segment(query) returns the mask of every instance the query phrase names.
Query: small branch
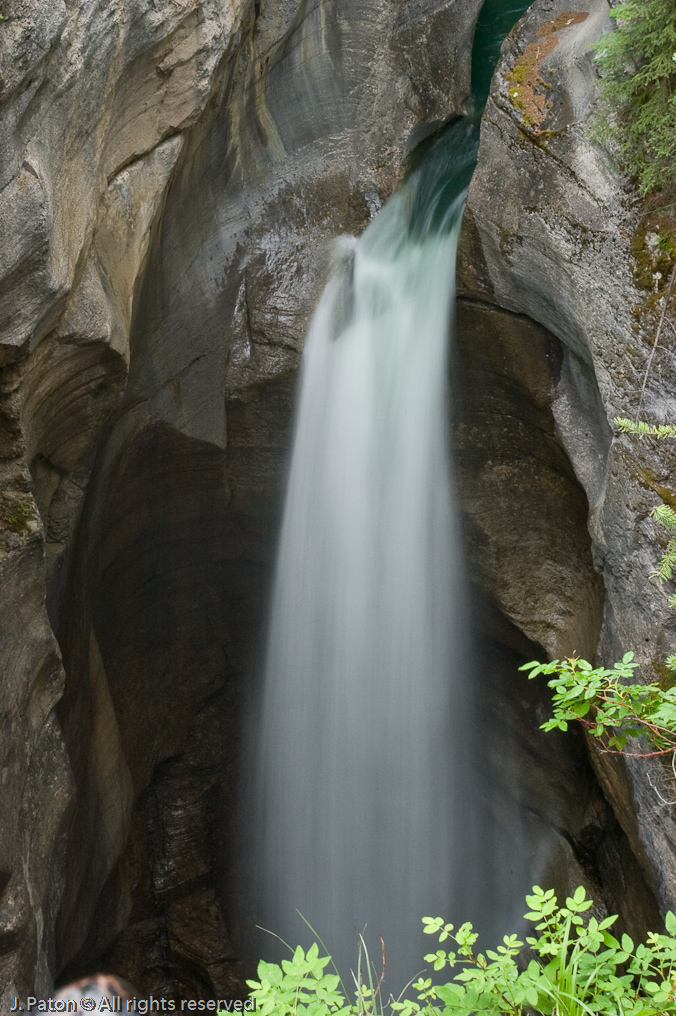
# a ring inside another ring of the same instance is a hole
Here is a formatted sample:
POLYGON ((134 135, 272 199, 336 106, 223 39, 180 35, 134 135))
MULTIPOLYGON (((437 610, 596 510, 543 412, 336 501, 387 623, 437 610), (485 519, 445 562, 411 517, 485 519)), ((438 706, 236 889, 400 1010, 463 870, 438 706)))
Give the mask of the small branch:
POLYGON ((657 751, 646 753, 629 752, 624 750, 606 748, 604 752, 621 755, 626 757, 646 759, 661 757, 670 753, 673 749, 671 747, 657 751))
POLYGON ((634 422, 638 422, 648 378, 653 360, 659 341, 666 317, 676 276, 676 262, 675 262, 670 278, 660 320, 655 339, 648 362, 641 390, 640 398, 634 422))
MULTIPOLYGON (((623 749, 614 749, 610 747, 602 741, 603 752, 637 758, 649 758, 660 757, 676 751, 676 742, 673 731, 650 723, 647 721, 637 718, 637 722, 648 730, 652 732, 655 737, 660 736, 667 740, 665 735, 658 732, 663 730, 670 735, 668 747, 654 750, 655 751, 642 753, 638 752, 630 752, 623 749)), ((596 721, 587 719, 583 717, 576 717, 576 720, 587 727, 592 727, 596 726, 596 721)))

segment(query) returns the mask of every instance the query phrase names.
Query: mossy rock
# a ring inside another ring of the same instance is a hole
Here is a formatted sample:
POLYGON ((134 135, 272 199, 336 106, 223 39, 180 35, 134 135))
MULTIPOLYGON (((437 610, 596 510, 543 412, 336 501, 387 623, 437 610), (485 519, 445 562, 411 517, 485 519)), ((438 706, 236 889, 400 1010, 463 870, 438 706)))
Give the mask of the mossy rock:
POLYGON ((676 215, 671 211, 656 210, 647 212, 642 218, 632 238, 632 250, 634 257, 634 272, 637 283, 643 288, 654 291, 660 296, 666 288, 676 260, 676 215))
POLYGON ((35 521, 34 512, 32 502, 29 498, 23 498, 10 502, 6 501, 0 507, 0 528, 6 531, 12 532, 18 535, 26 533, 31 528, 30 523, 35 521))
POLYGON ((676 683, 676 676, 670 669, 664 661, 652 661, 652 667, 657 676, 657 681, 662 691, 666 691, 673 687, 676 683))
POLYGON ((557 34, 564 29, 587 20, 588 13, 584 12, 566 11, 554 20, 547 22, 538 30, 536 41, 528 44, 514 67, 504 74, 511 103, 520 113, 524 124, 533 130, 536 135, 543 134, 542 125, 552 108, 552 103, 546 99, 545 91, 551 88, 552 84, 541 77, 541 64, 554 50, 558 44, 557 34))

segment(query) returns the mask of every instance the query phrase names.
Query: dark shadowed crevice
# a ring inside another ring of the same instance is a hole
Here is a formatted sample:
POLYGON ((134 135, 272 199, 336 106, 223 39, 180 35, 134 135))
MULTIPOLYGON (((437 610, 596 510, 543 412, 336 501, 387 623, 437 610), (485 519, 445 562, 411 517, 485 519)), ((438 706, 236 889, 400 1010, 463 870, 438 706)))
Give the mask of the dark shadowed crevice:
MULTIPOLYGON (((567 400, 572 399, 568 354, 553 335, 530 319, 474 299, 459 299, 453 359, 455 473, 463 511, 467 562, 473 584, 475 644, 479 687, 476 721, 480 778, 490 809, 499 810, 501 797, 516 797, 524 816, 523 834, 532 870, 561 894, 583 883, 606 913, 620 913, 621 922, 636 938, 660 925, 659 909, 592 767, 582 730, 543 733, 538 726, 551 715, 550 694, 543 679, 529 682, 517 667, 529 660, 575 654, 594 659, 605 597, 601 579, 595 570, 587 524, 589 504, 558 434, 553 410, 563 391, 567 400)), ((593 431, 597 421, 588 411, 587 430, 593 431)), ((587 434, 588 457, 597 450, 587 434)), ((579 429, 584 433, 584 412, 579 411, 579 429)))
MULTIPOLYGON (((59 711, 78 785, 78 806, 70 833, 68 880, 59 922, 61 980, 105 966, 122 972, 142 990, 169 997, 232 997, 241 991, 240 953, 221 914, 234 831, 242 698, 257 655, 273 550, 290 417, 289 381, 283 378, 231 398, 228 450, 190 438, 160 421, 131 432, 119 448, 113 427, 91 482, 81 520, 59 632, 69 682, 59 711)), ((128 426, 122 413, 115 426, 124 435, 128 426)))

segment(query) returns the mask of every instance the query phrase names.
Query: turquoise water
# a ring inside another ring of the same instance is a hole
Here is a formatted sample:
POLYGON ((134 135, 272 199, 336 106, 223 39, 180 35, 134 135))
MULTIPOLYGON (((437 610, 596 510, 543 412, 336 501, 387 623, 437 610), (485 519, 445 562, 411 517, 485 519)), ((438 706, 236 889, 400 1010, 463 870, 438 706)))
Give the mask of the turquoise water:
POLYGON ((476 111, 480 114, 483 110, 489 93, 492 76, 498 60, 503 40, 531 4, 512 0, 485 0, 477 23, 474 40, 472 60, 472 92, 476 111))

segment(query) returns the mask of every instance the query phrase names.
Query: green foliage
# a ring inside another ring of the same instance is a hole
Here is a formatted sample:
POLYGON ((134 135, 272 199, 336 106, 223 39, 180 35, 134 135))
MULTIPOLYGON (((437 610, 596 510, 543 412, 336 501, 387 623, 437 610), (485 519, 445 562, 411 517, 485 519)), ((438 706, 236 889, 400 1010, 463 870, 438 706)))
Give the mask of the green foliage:
MULTIPOLYGON (((676 917, 668 912, 666 919, 667 934, 650 933, 646 944, 636 945, 626 933, 620 941, 608 931, 617 918, 613 915, 600 920, 588 914, 594 904, 581 886, 560 907, 554 891, 535 886, 525 900, 529 908, 525 918, 535 925, 534 933, 526 938, 531 957, 525 969, 518 959, 524 944, 516 935, 507 935, 496 949, 476 954, 473 949, 478 937, 469 922, 456 929, 442 918, 423 917, 424 933, 437 936, 440 948, 424 957, 438 971, 448 968, 457 971, 450 982, 435 986, 431 977, 420 977, 413 985, 417 999, 391 999, 384 1007, 372 982, 367 987, 356 978, 355 1003, 349 1003, 337 989, 338 979, 323 974, 330 957, 320 957, 316 944, 305 955, 300 947, 282 966, 260 962, 259 981, 249 981, 252 997, 265 1016, 294 1016, 307 1013, 316 1016, 383 1016, 385 1007, 398 1016, 437 1016, 441 1012, 461 1016, 483 1013, 515 1016, 533 1012, 547 1016, 664 1016, 676 1014, 676 917)), ((361 950, 357 969, 361 972, 361 950)))
POLYGON ((341 980, 337 974, 327 974, 323 971, 331 961, 329 956, 320 957, 318 946, 315 942, 305 953, 299 945, 290 960, 284 959, 281 966, 261 961, 258 966, 259 981, 246 981, 251 989, 250 997, 255 999, 257 1009, 264 1016, 292 1016, 303 1013, 313 1016, 329 1013, 348 1012, 344 996, 337 990, 341 980))
MULTIPOLYGON (((657 568, 652 574, 662 583, 671 580, 676 562, 676 537, 672 537, 657 568)), ((656 519, 671 533, 676 533, 676 511, 666 504, 662 504, 652 509, 651 516, 656 519)), ((673 595, 670 599, 671 606, 676 606, 676 600, 673 595)))
MULTIPOLYGON (((535 924, 535 934, 525 938, 533 957, 523 971, 516 959, 523 944, 516 935, 506 936, 498 949, 475 955, 471 949, 476 938, 470 925, 464 925, 454 937, 451 925, 445 925, 441 919, 425 919, 427 933, 441 932, 455 941, 459 949, 447 951, 440 950, 425 957, 440 970, 446 962, 452 969, 459 964, 463 967, 452 983, 437 987, 430 986, 424 993, 430 1013, 442 1008, 466 1016, 475 1013, 502 1013, 518 1016, 528 1009, 550 1016, 582 1016, 588 1014, 645 1016, 676 1011, 674 996, 674 976, 676 972, 676 918, 670 913, 667 918, 668 935, 650 934, 647 944, 636 947, 627 934, 619 942, 608 930, 617 919, 614 915, 600 921, 592 915, 586 923, 583 916, 593 905, 582 886, 559 907, 555 893, 536 886, 526 900, 529 910, 525 917, 535 924)), ((407 1016, 416 1010, 407 1010, 405 1003, 400 1016, 407 1016)))
POLYGON ((647 684, 630 683, 637 664, 633 661, 633 653, 628 653, 612 668, 594 668, 587 661, 574 658, 542 664, 535 661, 526 664, 519 669, 530 672, 529 679, 542 674, 551 677, 547 684, 553 692, 554 717, 540 726, 544 730, 560 729, 566 731, 569 723, 575 721, 582 723, 592 735, 600 740, 606 750, 618 752, 624 751, 628 738, 646 737, 649 748, 647 752, 631 752, 643 757, 676 751, 676 686, 664 691, 657 683, 647 684))
POLYGON ((626 418, 617 417, 614 421, 620 433, 629 433, 641 436, 654 436, 661 439, 676 437, 676 425, 653 425, 649 424, 644 421, 632 421, 626 418))
POLYGON ((617 30, 604 34, 596 45, 596 59, 602 78, 602 108, 593 125, 593 134, 600 141, 612 141, 618 153, 620 163, 627 172, 636 176, 642 192, 667 190, 676 185, 676 13, 673 0, 626 0, 609 13, 617 22, 617 30))

